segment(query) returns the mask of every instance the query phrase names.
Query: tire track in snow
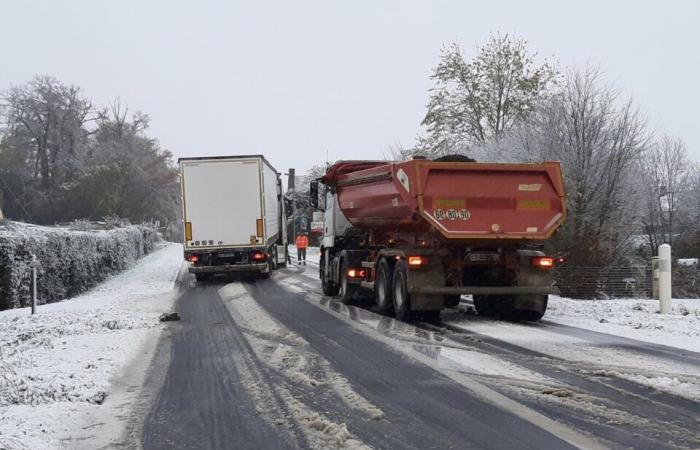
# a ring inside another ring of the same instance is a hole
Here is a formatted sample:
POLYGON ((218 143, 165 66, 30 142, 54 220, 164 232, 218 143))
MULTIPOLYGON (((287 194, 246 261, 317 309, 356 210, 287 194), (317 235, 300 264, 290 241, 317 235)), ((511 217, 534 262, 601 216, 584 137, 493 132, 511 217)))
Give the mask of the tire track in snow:
POLYGON ((368 447, 349 431, 345 423, 339 423, 321 413, 322 409, 311 403, 310 397, 325 397, 317 391, 328 390, 337 394, 338 399, 330 399, 330 404, 341 400, 368 420, 379 420, 384 417, 383 412, 355 391, 347 380, 333 369, 329 363, 311 349, 307 342, 274 320, 250 297, 242 284, 233 283, 220 288, 219 294, 250 344, 258 359, 269 368, 281 375, 280 380, 274 387, 287 404, 290 414, 283 418, 277 419, 277 423, 284 422, 295 422, 305 434, 307 439, 313 448, 337 448, 364 449, 368 447))
MULTIPOLYGON (((532 380, 507 384, 501 378, 480 375, 477 370, 470 374, 493 388, 509 396, 517 398, 529 406, 550 416, 560 418, 575 426, 608 436, 611 440, 630 445, 648 445, 659 448, 673 448, 678 445, 694 447, 700 445, 700 439, 691 432, 697 427, 697 419, 700 415, 700 405, 693 401, 650 389, 630 379, 617 376, 611 369, 615 366, 608 366, 606 370, 596 369, 596 365, 578 363, 523 347, 493 337, 459 329, 448 330, 444 327, 428 326, 431 330, 477 351, 483 355, 490 355, 516 366, 542 375, 545 380, 554 380, 558 386, 532 384, 532 380), (636 433, 618 431, 621 426, 638 428, 636 433)), ((320 300, 321 293, 316 280, 312 281, 304 271, 296 278, 288 278, 283 281, 294 290, 307 292, 311 302, 320 300)), ((394 319, 382 318, 376 322, 394 319)))

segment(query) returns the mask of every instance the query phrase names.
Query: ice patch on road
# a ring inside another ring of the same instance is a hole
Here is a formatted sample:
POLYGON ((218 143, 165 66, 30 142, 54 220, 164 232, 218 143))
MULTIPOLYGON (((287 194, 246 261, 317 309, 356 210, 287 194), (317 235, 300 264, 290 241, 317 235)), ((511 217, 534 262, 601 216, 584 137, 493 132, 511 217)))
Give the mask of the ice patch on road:
POLYGON ((545 376, 491 355, 480 352, 446 347, 442 347, 440 351, 440 359, 443 363, 444 367, 478 374, 537 383, 554 383, 554 381, 545 376))

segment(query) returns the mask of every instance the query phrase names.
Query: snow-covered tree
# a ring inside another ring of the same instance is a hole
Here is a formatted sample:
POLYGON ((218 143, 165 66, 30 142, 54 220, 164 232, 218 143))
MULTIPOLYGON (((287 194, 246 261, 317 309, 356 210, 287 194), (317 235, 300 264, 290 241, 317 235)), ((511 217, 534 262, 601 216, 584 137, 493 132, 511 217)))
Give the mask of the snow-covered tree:
POLYGON ((556 82, 557 73, 553 66, 546 62, 538 65, 535 61, 536 55, 527 49, 527 41, 517 36, 495 34, 482 46, 477 48, 477 53, 472 60, 467 60, 458 43, 453 43, 443 48, 439 63, 434 70, 431 78, 436 82, 431 90, 426 114, 422 122, 427 132, 418 138, 417 148, 426 152, 431 156, 440 156, 451 153, 466 153, 470 147, 498 140, 531 112, 539 101, 547 96, 550 89, 556 82))
POLYGON ((506 134, 491 150, 502 160, 529 161, 555 160, 561 162, 567 191, 569 218, 568 223, 552 243, 573 260, 583 264, 606 264, 618 257, 628 238, 637 231, 639 212, 639 187, 637 181, 637 163, 649 145, 650 137, 645 120, 632 99, 622 100, 616 90, 604 83, 600 71, 594 67, 568 70, 557 94, 539 104, 536 111, 506 134))
POLYGON ((668 243, 672 245, 674 241, 674 234, 682 234, 690 225, 689 220, 693 213, 688 210, 683 211, 682 206, 692 207, 692 202, 683 202, 689 199, 687 194, 692 191, 693 166, 689 158, 685 144, 679 139, 664 135, 659 141, 654 144, 641 161, 642 184, 644 191, 645 212, 643 219, 644 230, 648 236, 652 255, 661 243, 668 243))
POLYGON ((157 141, 147 135, 149 117, 140 113, 129 115, 128 110, 117 102, 109 109, 95 108, 79 87, 65 84, 50 76, 38 76, 27 83, 0 92, 0 187, 6 200, 4 211, 7 217, 40 223, 63 222, 81 218, 94 219, 117 215, 138 222, 151 219, 174 220, 179 216, 179 194, 177 174, 170 153, 160 147, 157 141))

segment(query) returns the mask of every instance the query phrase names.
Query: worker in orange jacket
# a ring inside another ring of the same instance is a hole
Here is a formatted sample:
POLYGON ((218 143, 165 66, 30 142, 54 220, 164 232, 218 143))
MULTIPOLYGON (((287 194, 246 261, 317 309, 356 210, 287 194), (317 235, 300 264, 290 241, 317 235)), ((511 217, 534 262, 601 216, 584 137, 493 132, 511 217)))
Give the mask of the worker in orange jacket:
POLYGON ((302 233, 297 235, 295 242, 297 248, 298 262, 300 264, 306 265, 306 250, 308 246, 308 238, 306 234, 302 233))

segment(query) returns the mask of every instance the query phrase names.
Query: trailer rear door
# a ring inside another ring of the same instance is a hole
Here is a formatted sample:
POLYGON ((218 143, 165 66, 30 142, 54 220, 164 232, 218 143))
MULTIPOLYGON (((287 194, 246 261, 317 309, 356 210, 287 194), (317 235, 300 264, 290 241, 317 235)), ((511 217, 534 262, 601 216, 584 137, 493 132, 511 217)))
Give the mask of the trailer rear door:
POLYGON ((183 204, 187 249, 239 247, 263 244, 264 240, 262 185, 262 162, 261 158, 235 159, 190 160, 181 161, 183 204))

